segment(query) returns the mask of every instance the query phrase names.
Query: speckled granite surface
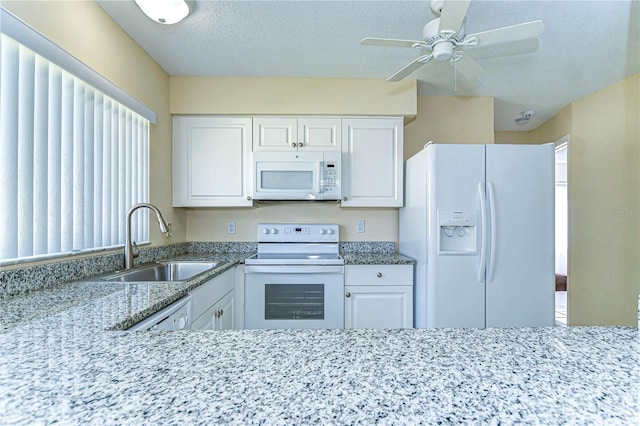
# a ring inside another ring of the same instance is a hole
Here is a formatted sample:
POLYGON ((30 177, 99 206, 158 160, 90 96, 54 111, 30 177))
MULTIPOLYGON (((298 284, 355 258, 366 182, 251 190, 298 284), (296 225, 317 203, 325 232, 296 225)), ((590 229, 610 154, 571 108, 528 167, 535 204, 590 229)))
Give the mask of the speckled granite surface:
POLYGON ((53 315, 60 313, 64 315, 70 311, 79 317, 86 317, 94 330, 103 330, 107 329, 124 330, 166 306, 188 294, 191 290, 223 272, 233 267, 250 254, 244 253, 207 253, 179 255, 173 259, 194 260, 215 260, 221 263, 218 267, 184 282, 147 282, 127 283, 100 281, 96 277, 92 280, 58 284, 44 289, 22 294, 9 298, 0 299, 0 332, 19 327, 40 319, 49 319, 53 315))
MULTIPOLYGON (((145 332, 109 331, 122 329, 188 293, 190 289, 235 265, 251 253, 207 253, 184 254, 183 259, 227 261, 214 270, 183 284, 83 282, 63 284, 0 301, 0 311, 4 313, 0 329, 0 424, 22 425, 43 424, 318 424, 640 424, 640 332, 629 327, 443 330, 280 330, 145 332)), ((360 253, 351 260, 362 263, 368 258, 360 253)), ((387 259, 396 257, 377 253, 387 259)))
POLYGON ((356 252, 352 253, 341 253, 345 261, 345 264, 349 265, 386 264, 415 264, 415 260, 403 255, 391 253, 392 254, 378 253, 359 253, 356 252))
POLYGON ((634 328, 572 328, 444 330, 324 330, 145 332, 97 332, 83 325, 81 316, 58 314, 43 326, 38 323, 0 335, 0 423, 7 424, 228 424, 533 424, 637 424, 640 419, 640 335, 634 328))

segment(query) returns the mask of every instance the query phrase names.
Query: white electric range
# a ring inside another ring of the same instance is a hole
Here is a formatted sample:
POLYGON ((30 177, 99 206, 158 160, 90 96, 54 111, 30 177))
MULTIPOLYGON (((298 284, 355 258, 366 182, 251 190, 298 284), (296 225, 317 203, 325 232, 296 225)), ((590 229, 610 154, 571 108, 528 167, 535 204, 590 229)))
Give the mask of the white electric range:
POLYGON ((282 224, 267 223, 258 225, 258 254, 245 260, 245 328, 256 329, 342 328, 344 324, 344 260, 339 255, 339 226, 335 224, 282 224))

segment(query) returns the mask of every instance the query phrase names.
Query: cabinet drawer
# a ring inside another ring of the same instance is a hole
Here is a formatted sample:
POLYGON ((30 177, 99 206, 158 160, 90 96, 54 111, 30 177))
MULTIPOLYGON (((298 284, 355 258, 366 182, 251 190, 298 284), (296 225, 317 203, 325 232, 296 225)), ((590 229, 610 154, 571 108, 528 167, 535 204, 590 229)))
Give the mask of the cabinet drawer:
POLYGON ((345 285, 387 285, 413 286, 413 265, 345 265, 345 285))

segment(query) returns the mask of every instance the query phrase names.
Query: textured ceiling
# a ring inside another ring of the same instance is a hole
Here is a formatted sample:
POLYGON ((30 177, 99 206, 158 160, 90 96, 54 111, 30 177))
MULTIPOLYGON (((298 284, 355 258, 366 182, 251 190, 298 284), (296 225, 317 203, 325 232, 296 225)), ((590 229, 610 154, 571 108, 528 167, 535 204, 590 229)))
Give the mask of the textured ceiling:
MULTIPOLYGON (((412 49, 360 46, 359 41, 365 36, 410 39, 420 39, 423 26, 434 17, 427 1, 230 1, 196 0, 194 12, 183 21, 171 26, 164 26, 147 19, 131 0, 97 0, 98 4, 147 52, 171 75, 306 77, 353 77, 386 78, 415 58, 418 53, 412 49)), ((571 102, 640 71, 640 0, 585 1, 581 0, 546 1, 511 0, 507 1, 473 0, 467 12, 467 34, 542 19, 546 29, 537 39, 483 48, 466 48, 465 53, 474 58, 486 71, 476 81, 468 81, 453 72, 451 64, 432 61, 408 77, 418 79, 419 95, 495 96, 495 130, 529 130, 538 126, 571 102), (537 110, 536 116, 526 125, 515 125, 514 121, 526 109, 537 110)))

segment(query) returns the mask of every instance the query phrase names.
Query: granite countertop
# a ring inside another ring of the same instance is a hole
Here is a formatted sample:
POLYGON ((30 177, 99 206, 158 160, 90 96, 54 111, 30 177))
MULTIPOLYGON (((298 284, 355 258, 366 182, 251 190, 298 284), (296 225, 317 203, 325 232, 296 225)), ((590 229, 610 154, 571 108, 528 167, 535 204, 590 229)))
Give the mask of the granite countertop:
POLYGON ((75 323, 72 317, 59 314, 50 319, 0 334, 0 423, 7 424, 255 424, 516 424, 637 424, 640 417, 640 335, 634 328, 596 327, 517 329, 363 330, 258 330, 151 332, 96 331, 75 323))
MULTIPOLYGON (((638 424, 640 420, 640 333, 632 327, 580 327, 558 328, 404 330, 255 330, 144 332, 118 331, 183 295, 246 258, 246 254, 186 254, 182 259, 226 261, 216 269, 182 284, 142 283, 131 285, 110 282, 78 281, 0 301, 3 314, 0 342, 0 424, 356 424, 495 424, 504 423, 549 424, 638 424)), ((356 256, 351 264, 383 263, 366 261, 378 257, 356 256)), ((390 263, 412 262, 400 255, 384 256, 390 263)))
POLYGON ((57 314, 68 315, 72 312, 80 318, 85 318, 93 330, 124 330, 183 297, 195 288, 238 264, 250 255, 246 253, 202 253, 177 256, 172 260, 200 260, 221 262, 216 268, 183 282, 145 282, 127 283, 103 281, 96 277, 74 282, 64 282, 48 288, 22 294, 10 298, 0 299, 0 333, 42 319, 48 319, 57 314))
POLYGON ((375 264, 379 265, 390 264, 415 264, 415 260, 406 256, 400 254, 370 253, 362 252, 364 253, 354 252, 349 253, 342 253, 341 255, 345 261, 345 265, 362 265, 375 264))

